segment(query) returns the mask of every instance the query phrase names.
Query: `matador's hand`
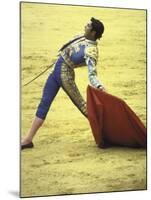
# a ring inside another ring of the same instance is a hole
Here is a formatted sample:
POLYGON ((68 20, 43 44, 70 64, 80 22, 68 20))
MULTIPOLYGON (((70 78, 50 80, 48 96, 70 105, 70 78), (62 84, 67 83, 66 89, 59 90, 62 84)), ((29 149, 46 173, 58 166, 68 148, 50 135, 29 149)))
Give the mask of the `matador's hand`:
POLYGON ((98 89, 104 92, 107 92, 106 88, 103 86, 99 87, 98 89))

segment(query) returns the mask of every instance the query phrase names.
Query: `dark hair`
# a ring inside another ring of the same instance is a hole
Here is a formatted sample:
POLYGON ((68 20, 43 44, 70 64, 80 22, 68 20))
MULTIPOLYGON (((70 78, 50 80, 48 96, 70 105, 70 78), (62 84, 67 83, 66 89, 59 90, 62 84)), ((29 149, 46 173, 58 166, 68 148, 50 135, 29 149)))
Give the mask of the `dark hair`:
POLYGON ((92 31, 95 31, 96 32, 95 37, 95 39, 100 39, 101 38, 104 31, 104 26, 102 22, 97 19, 96 19, 92 17, 91 19, 92 25, 92 31))

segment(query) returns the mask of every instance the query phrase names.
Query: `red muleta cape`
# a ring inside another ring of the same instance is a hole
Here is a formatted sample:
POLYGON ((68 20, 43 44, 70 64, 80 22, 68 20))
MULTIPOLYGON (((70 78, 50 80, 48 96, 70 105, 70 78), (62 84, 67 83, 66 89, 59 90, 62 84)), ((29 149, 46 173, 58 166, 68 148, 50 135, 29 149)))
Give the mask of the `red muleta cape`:
POLYGON ((94 137, 97 145, 99 146, 97 147, 104 148, 113 145, 117 145, 131 147, 141 147, 145 148, 147 144, 147 132, 145 127, 141 121, 127 104, 121 99, 98 89, 96 89, 88 85, 87 90, 87 102, 88 118, 92 131, 94 137))

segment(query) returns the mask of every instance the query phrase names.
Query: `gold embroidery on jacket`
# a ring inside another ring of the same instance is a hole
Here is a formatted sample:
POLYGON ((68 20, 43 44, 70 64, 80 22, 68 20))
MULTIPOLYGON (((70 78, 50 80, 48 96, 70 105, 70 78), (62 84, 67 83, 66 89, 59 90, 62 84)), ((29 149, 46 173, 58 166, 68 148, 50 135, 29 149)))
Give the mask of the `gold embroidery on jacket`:
POLYGON ((88 56, 94 59, 96 62, 97 64, 98 56, 98 48, 97 47, 93 45, 94 46, 90 46, 85 49, 85 53, 87 57, 88 56))
POLYGON ((62 51, 61 50, 60 54, 63 58, 67 64, 68 65, 73 68, 85 65, 85 63, 83 63, 76 65, 71 61, 71 56, 75 51, 77 54, 80 50, 80 46, 85 45, 86 45, 85 39, 82 38, 82 39, 76 41, 71 44, 62 51))

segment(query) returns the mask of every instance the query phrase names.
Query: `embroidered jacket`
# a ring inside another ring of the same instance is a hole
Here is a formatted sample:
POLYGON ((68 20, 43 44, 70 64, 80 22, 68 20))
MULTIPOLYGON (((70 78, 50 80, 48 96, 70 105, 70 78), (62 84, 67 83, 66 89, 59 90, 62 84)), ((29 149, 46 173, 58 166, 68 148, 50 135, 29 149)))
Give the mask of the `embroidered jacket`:
POLYGON ((98 60, 98 52, 97 43, 96 41, 92 41, 87 39, 83 36, 79 36, 65 44, 60 50, 60 54, 63 58, 66 64, 72 68, 76 68, 78 67, 87 65, 88 67, 88 74, 91 85, 97 88, 102 86, 101 82, 98 80, 97 75, 96 65, 98 60))

